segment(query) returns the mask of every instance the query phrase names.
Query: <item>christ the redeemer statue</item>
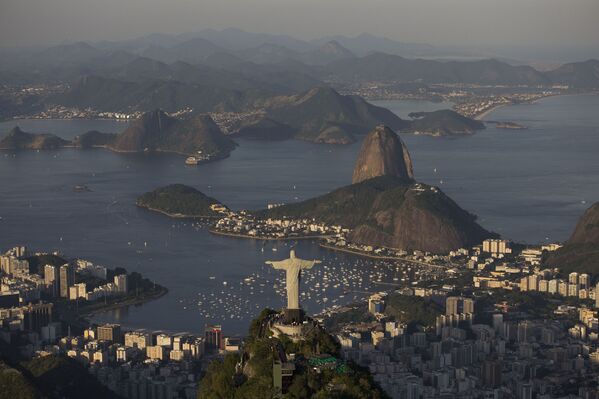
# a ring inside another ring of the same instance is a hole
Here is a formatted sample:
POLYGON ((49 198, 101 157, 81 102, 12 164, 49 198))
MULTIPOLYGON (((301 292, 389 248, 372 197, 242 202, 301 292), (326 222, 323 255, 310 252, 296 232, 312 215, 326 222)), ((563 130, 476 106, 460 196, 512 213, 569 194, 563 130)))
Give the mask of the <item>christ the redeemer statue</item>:
POLYGON ((311 269, 316 264, 322 262, 319 260, 304 260, 296 257, 294 249, 290 249, 290 258, 280 261, 267 261, 266 264, 270 264, 274 269, 286 271, 286 283, 287 299, 286 322, 301 322, 301 312, 299 304, 299 288, 301 271, 311 269))

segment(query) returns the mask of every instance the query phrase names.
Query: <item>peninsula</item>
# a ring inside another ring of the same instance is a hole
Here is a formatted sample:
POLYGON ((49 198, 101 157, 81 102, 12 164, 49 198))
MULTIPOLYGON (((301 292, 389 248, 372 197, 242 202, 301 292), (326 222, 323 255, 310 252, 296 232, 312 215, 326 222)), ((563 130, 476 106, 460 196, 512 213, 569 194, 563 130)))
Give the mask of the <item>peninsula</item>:
POLYGON ((153 211, 162 213, 173 218, 217 218, 228 209, 215 199, 207 196, 201 192, 191 187, 181 184, 173 184, 168 186, 162 187, 142 195, 136 200, 136 206, 153 211))
POLYGON ((480 121, 464 116, 452 110, 447 109, 430 112, 415 112, 408 114, 413 119, 406 128, 401 129, 401 132, 406 133, 430 135, 435 137, 444 136, 473 135, 478 130, 486 129, 484 123, 480 121))
POLYGON ((379 125, 365 139, 354 170, 354 184, 337 189, 328 194, 301 202, 256 212, 256 216, 264 219, 271 218, 312 219, 328 225, 339 225, 351 230, 346 240, 359 244, 407 250, 421 250, 436 253, 445 253, 458 248, 470 246, 494 235, 477 224, 476 217, 461 208, 438 188, 415 182, 413 178, 411 158, 405 146, 391 129, 379 125), (394 150, 381 152, 381 143, 394 150))

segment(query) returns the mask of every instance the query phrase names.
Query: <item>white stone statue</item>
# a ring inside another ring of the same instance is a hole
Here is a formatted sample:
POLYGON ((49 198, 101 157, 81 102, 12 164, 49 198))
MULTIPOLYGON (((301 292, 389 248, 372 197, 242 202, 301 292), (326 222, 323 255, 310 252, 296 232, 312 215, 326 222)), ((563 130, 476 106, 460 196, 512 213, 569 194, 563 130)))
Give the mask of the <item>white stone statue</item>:
POLYGON ((300 309, 299 302, 299 289, 300 275, 302 270, 309 270, 315 265, 322 262, 319 260, 304 260, 296 257, 294 249, 290 249, 290 258, 280 261, 267 261, 266 264, 270 264, 274 269, 281 270, 286 270, 287 309, 293 310, 300 309))

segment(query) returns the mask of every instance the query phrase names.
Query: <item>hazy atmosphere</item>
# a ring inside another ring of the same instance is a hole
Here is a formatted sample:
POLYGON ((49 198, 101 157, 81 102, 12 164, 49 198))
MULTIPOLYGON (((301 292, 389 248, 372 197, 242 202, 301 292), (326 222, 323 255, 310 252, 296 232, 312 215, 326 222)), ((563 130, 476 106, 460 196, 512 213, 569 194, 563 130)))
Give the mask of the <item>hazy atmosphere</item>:
POLYGON ((0 0, 0 399, 483 399, 599 399, 599 0, 0 0))
POLYGON ((355 35, 366 32, 406 42, 426 42, 437 45, 501 45, 598 47, 599 29, 597 22, 599 2, 595 0, 506 0, 502 1, 480 0, 377 0, 373 1, 341 0, 316 1, 312 0, 175 0, 171 1, 151 0, 107 0, 100 2, 85 0, 2 0, 0 7, 0 46, 54 44, 65 41, 92 40, 119 40, 156 32, 173 33, 196 31, 208 28, 220 29, 234 26, 243 30, 294 35, 304 39, 333 34, 355 35))

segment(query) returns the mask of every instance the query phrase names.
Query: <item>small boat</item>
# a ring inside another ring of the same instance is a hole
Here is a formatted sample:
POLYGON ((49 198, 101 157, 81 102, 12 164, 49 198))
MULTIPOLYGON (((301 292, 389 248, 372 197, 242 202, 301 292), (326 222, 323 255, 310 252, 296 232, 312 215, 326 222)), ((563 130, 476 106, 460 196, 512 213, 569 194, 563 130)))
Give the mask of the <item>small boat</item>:
POLYGON ((187 165, 197 165, 199 161, 197 157, 193 156, 189 156, 191 157, 186 158, 185 163, 187 165))

